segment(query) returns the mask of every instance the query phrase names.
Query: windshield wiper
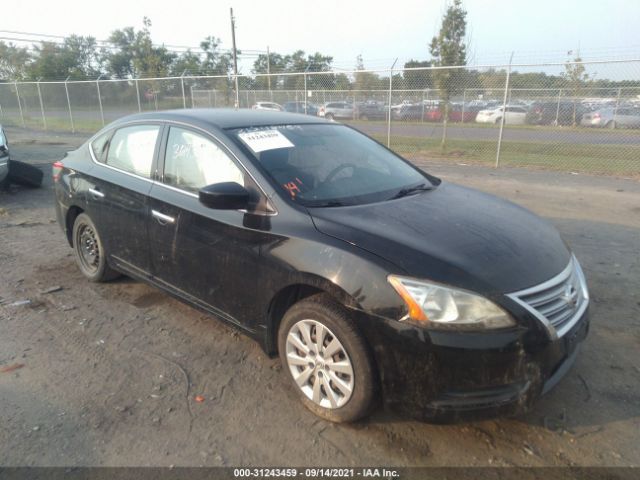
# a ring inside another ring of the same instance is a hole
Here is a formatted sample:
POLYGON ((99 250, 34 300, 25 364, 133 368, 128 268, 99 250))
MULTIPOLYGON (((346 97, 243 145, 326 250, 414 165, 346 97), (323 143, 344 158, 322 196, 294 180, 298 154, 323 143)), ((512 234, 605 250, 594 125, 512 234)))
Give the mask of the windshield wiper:
POLYGON ((427 185, 423 183, 416 186, 411 187, 407 187, 400 190, 393 196, 388 199, 390 200, 400 198, 422 191, 432 190, 434 186, 427 185))
POLYGON ((337 207, 346 206, 350 204, 346 204, 339 201, 331 200, 332 201, 321 202, 309 204, 306 206, 310 208, 325 207, 337 207))

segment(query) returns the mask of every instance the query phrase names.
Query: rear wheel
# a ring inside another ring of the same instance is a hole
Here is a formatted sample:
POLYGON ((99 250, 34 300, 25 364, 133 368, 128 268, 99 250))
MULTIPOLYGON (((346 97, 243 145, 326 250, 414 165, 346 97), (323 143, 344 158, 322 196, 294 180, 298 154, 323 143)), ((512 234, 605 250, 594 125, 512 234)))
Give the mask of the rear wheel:
POLYGON ((106 253, 97 229, 90 217, 86 214, 82 213, 76 217, 73 227, 73 232, 72 236, 74 252, 76 261, 83 275, 89 280, 93 282, 103 282, 111 280, 119 276, 119 273, 112 269, 108 264, 106 260, 106 253))
POLYGON ((333 121, 334 119, 334 118, 333 114, 329 113, 328 113, 326 114, 325 115, 325 119, 329 121, 333 121))
POLYGON ((617 126, 615 121, 610 121, 606 124, 606 128, 611 129, 616 129, 617 126))
POLYGON ((368 414, 373 406, 377 390, 372 359, 365 341, 343 307, 324 294, 320 294, 303 300, 291 307, 284 317, 279 328, 278 343, 280 358, 284 369, 304 405, 315 414, 327 420, 335 422, 346 422, 358 420, 368 414))
POLYGON ((500 117, 496 119, 495 124, 500 124, 502 119, 501 117, 500 117))

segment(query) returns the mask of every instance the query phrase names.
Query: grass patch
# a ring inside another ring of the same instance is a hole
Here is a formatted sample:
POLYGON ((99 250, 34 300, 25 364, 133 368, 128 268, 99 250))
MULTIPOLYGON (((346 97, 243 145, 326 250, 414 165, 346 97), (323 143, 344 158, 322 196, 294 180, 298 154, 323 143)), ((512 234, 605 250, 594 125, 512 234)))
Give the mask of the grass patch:
MULTIPOLYGON (((637 176, 640 172, 640 146, 623 144, 574 144, 547 142, 519 142, 504 140, 501 149, 500 164, 504 166, 535 167, 555 170, 637 176)), ((440 139, 402 136, 391 136, 391 148, 407 158, 415 160, 425 159, 450 161, 457 163, 474 163, 491 165, 495 164, 496 157, 497 141, 449 139, 447 143, 447 148, 444 152, 440 146, 440 139)), ((386 144, 386 135, 373 135, 377 140, 386 144)))

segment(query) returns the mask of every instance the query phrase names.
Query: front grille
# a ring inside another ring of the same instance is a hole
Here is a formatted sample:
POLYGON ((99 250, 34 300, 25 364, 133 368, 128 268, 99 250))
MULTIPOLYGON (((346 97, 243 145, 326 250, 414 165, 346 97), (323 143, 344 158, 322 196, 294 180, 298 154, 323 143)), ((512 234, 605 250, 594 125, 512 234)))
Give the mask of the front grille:
POLYGON ((588 304, 588 292, 585 279, 577 259, 573 255, 568 265, 559 275, 539 285, 507 295, 526 308, 544 324, 553 336, 562 337, 575 323, 582 315, 588 304))

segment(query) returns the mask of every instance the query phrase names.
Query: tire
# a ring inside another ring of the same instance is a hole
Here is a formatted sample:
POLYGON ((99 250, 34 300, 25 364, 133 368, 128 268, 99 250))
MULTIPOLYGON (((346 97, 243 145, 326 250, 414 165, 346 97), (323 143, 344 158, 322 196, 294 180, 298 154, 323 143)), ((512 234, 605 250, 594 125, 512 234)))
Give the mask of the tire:
POLYGON ((609 121, 605 126, 606 128, 611 129, 616 129, 617 126, 615 121, 609 121))
MULTIPOLYGON (((502 119, 501 117, 499 118, 497 118, 495 122, 495 124, 500 124, 500 123, 502 119)), ((506 124, 506 121, 505 122, 506 124)))
POLYGON ((374 405, 378 388, 373 361, 367 344, 344 308, 325 294, 319 294, 305 299, 292 306, 283 317, 278 331, 278 347, 283 369, 304 405, 317 416, 333 422, 350 422, 355 421, 367 415, 374 405), (320 351, 326 351, 330 346, 334 354, 327 358, 316 354, 318 350, 315 342, 320 327, 323 339, 320 351), (303 383, 300 387, 294 379, 294 374, 303 383), (305 328, 308 334, 305 342, 305 328), (336 364, 335 371, 330 365, 336 364))
POLYGON ((327 115, 326 113, 324 118, 329 121, 333 121, 334 119, 334 118, 333 114, 329 113, 327 115))
POLYGON ((14 160, 9 160, 8 164, 9 168, 8 176, 9 182, 16 184, 34 188, 41 187, 42 184, 43 174, 42 170, 32 165, 22 162, 14 160))
POLYGON ((91 219, 87 214, 82 213, 76 217, 73 227, 72 238, 73 242, 74 256, 82 274, 91 282, 105 282, 116 278, 121 275, 111 268, 106 261, 106 253, 97 229, 91 219))
POLYGON ((360 116, 360 120, 367 121, 369 120, 367 115, 365 114, 364 114, 360 116))

